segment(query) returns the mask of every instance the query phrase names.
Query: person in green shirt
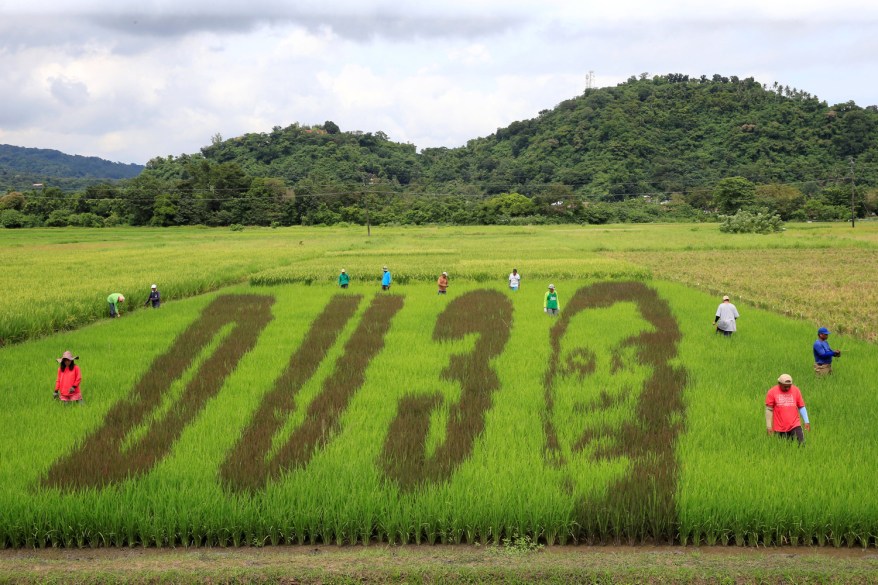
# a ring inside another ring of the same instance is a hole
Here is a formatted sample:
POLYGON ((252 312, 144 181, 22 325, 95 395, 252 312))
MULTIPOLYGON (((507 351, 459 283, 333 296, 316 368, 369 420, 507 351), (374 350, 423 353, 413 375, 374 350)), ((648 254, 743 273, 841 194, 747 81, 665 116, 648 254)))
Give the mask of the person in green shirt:
POLYGON ((554 284, 549 284, 544 300, 544 312, 551 316, 557 316, 559 312, 559 305, 557 293, 556 293, 554 284))
POLYGON ((107 297, 107 301, 109 305, 110 318, 120 317, 121 313, 117 305, 125 301, 125 297, 120 293, 112 293, 107 297))
POLYGON ((346 273, 345 269, 342 269, 338 278, 338 285, 343 289, 348 288, 350 279, 348 274, 346 273))

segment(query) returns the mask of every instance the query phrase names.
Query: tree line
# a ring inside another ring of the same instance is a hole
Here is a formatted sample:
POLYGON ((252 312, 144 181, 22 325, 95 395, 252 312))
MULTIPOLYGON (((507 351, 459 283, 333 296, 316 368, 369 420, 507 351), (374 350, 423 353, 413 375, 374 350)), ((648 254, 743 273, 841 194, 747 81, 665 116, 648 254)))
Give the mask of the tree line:
POLYGON ((878 182, 878 108, 849 102, 832 106, 794 87, 761 85, 751 78, 643 74, 613 88, 590 89, 529 120, 518 121, 458 148, 428 148, 419 153, 414 145, 392 142, 383 132, 344 132, 331 120, 313 127, 296 124, 228 139, 217 135, 199 153, 153 158, 136 178, 93 185, 73 191, 50 185, 40 190, 10 191, 0 199, 0 225, 11 227, 34 225, 209 225, 428 224, 594 223, 709 220, 741 209, 771 212, 786 220, 847 220, 852 211, 861 218, 875 213, 878 182))

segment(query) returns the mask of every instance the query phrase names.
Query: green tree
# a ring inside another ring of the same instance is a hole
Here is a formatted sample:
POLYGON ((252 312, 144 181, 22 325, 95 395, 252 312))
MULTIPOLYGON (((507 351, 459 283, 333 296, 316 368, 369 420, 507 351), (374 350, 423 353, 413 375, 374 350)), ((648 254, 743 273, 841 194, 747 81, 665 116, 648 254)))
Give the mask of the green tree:
POLYGON ((756 199, 756 187, 752 182, 743 177, 729 177, 721 180, 715 185, 713 192, 713 198, 719 212, 726 215, 732 215, 742 208, 754 204, 756 199))
POLYGON ((760 207, 764 207, 779 215, 782 220, 787 221, 798 211, 801 209, 805 202, 805 198, 801 191, 793 186, 780 184, 769 184, 756 186, 756 205, 760 207))
POLYGON ((26 200, 23 194, 19 192, 14 191, 0 197, 0 210, 11 209, 19 211, 23 210, 26 204, 26 200))
POLYGON ((483 208, 487 217, 496 219, 498 216, 517 217, 531 215, 535 213, 537 207, 531 199, 519 193, 504 193, 490 198, 483 203, 483 208))

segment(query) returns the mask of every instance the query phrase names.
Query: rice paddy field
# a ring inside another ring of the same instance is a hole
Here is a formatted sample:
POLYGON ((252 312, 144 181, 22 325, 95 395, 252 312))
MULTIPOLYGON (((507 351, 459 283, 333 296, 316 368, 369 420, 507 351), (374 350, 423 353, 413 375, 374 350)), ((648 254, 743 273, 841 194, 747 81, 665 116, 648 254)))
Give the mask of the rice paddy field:
POLYGON ((878 446, 875 365, 876 225, 801 225, 775 236, 727 236, 711 225, 580 228, 435 228, 376 230, 371 238, 355 229, 0 231, 4 269, 0 374, 5 383, 5 407, 0 416, 0 548, 86 547, 210 547, 294 544, 496 544, 526 537, 540 544, 804 545, 873 548, 878 538, 878 446), (780 373, 790 373, 805 398, 812 425, 805 447, 765 435, 764 397, 780 373), (81 358, 83 404, 64 406, 52 399, 58 357, 68 348, 81 358), (811 351, 817 322, 832 329, 831 344, 843 352, 831 377, 815 379, 811 351), (732 338, 715 335, 712 324, 720 293, 731 294, 742 316, 732 338), (103 316, 109 292, 123 292, 134 309, 113 320, 103 316), (556 318, 542 312, 547 282, 556 284, 562 309, 556 318), (156 281, 166 300, 160 310, 138 308, 156 281), (510 292, 504 279, 514 266, 523 274, 521 291, 510 292), (444 269, 451 279, 448 295, 438 295, 433 282, 444 269), (391 268, 395 282, 389 291, 380 291, 381 265, 391 268), (341 267, 353 276, 345 291, 332 284, 341 267))

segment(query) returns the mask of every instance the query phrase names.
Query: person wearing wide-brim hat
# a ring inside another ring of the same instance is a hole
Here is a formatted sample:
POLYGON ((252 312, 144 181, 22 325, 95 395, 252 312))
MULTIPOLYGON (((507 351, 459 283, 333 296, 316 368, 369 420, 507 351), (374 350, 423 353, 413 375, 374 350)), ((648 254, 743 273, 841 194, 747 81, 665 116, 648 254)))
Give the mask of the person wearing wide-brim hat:
POLYGON ((69 350, 63 353, 61 357, 55 360, 60 364, 59 367, 54 394, 54 399, 59 399, 63 402, 77 402, 82 400, 80 384, 81 384, 81 375, 80 368, 75 363, 79 356, 74 356, 69 350))
POLYGON ((107 297, 107 301, 109 306, 110 317, 113 318, 121 316, 118 306, 119 303, 124 303, 125 299, 124 295, 120 293, 112 293, 107 297))
POLYGON ((560 308, 557 293, 554 284, 549 284, 544 299, 544 312, 553 317, 558 315, 560 308))

